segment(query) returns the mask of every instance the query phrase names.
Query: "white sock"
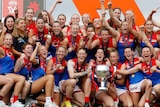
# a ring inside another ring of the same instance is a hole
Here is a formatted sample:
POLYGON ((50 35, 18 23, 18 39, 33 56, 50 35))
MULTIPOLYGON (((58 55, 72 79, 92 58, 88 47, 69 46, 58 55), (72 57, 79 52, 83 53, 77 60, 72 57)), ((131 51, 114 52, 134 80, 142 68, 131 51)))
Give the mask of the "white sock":
POLYGON ((47 102, 52 102, 51 99, 51 97, 46 97, 46 102, 49 103, 47 102))
POLYGON ((119 107, 118 106, 119 101, 114 101, 115 107, 119 107))
POLYGON ((150 107, 149 103, 147 102, 145 102, 145 107, 150 107))

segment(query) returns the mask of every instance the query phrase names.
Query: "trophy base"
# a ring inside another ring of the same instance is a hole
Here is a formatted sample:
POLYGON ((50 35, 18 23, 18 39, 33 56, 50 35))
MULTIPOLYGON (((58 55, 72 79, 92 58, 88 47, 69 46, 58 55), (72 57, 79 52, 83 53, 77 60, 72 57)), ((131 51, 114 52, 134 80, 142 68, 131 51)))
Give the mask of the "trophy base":
POLYGON ((109 89, 105 87, 99 87, 99 90, 105 91, 109 89))

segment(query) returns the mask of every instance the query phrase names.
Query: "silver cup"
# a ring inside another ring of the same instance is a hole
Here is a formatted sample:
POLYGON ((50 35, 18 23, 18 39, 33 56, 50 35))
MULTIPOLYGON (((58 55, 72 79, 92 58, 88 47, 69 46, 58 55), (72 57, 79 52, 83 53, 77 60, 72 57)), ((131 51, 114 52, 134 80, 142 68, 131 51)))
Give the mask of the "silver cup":
POLYGON ((99 79, 100 77, 100 85, 99 90, 106 90, 109 88, 106 87, 107 81, 106 81, 110 75, 109 68, 109 66, 105 65, 97 65, 96 68, 96 75, 99 79))

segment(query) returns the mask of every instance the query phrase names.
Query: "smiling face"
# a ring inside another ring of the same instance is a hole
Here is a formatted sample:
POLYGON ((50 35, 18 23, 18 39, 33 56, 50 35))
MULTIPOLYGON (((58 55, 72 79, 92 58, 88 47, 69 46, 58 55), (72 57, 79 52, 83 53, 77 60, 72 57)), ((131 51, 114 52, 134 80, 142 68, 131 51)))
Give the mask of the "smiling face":
POLYGON ((88 37, 91 33, 93 33, 95 34, 95 30, 93 26, 89 26, 91 27, 87 27, 86 32, 88 37))
POLYGON ((26 23, 24 19, 20 19, 18 22, 17 27, 17 29, 21 31, 25 31, 26 29, 26 23))
POLYGON ((79 23, 80 22, 80 18, 78 14, 74 14, 73 16, 72 14, 71 21, 73 23, 79 23))
POLYGON ((109 59, 112 65, 116 65, 117 64, 119 59, 118 52, 116 51, 111 51, 109 57, 109 59))
POLYGON ((34 14, 34 10, 30 8, 28 8, 25 13, 25 16, 26 20, 31 21, 33 18, 34 14))
POLYGON ((66 49, 64 47, 60 46, 60 48, 59 46, 56 52, 56 55, 58 59, 63 59, 65 57, 66 53, 66 49))
POLYGON ((39 54, 42 58, 46 59, 48 54, 48 52, 45 46, 43 46, 43 45, 39 47, 39 54))
POLYGON ((26 46, 23 47, 23 51, 25 55, 29 58, 30 58, 31 54, 32 56, 33 50, 33 46, 30 44, 23 44, 26 46))
POLYGON ((43 19, 42 18, 38 18, 40 19, 37 19, 36 24, 36 26, 39 32, 43 32, 45 24, 43 19))
POLYGON ((79 49, 77 53, 78 63, 82 64, 86 59, 87 55, 86 51, 84 49, 80 49, 80 51, 79 49))
POLYGON ((104 53, 103 49, 98 49, 95 55, 97 61, 103 61, 104 57, 104 53))
POLYGON ((134 14, 132 10, 127 10, 125 14, 125 17, 126 21, 129 21, 130 18, 135 16, 134 15, 134 14))
POLYGON ((49 17, 47 11, 42 11, 41 13, 44 20, 44 22, 48 22, 49 21, 49 17))
POLYGON ((88 24, 90 21, 90 15, 86 13, 82 15, 82 22, 85 24, 83 25, 88 25, 88 24))
POLYGON ((127 34, 128 34, 129 30, 128 29, 128 22, 127 21, 123 21, 121 27, 122 33, 127 34))
POLYGON ((78 24, 75 23, 71 25, 71 34, 74 38, 75 37, 78 35, 80 28, 78 24))
POLYGON ((124 55, 126 58, 126 59, 130 61, 131 59, 132 61, 133 55, 133 50, 132 52, 131 48, 128 48, 124 49, 124 55))
POLYGON ((101 33, 101 35, 100 35, 102 39, 103 43, 107 43, 109 38, 110 37, 109 32, 108 30, 102 30, 101 33))
POLYGON ((121 14, 121 10, 119 8, 115 8, 113 12, 115 17, 118 19, 120 19, 121 14))
POLYGON ((6 19, 6 23, 5 24, 8 30, 13 30, 14 25, 14 21, 13 17, 9 17, 6 19))
POLYGON ((144 25, 146 32, 151 33, 153 30, 154 26, 152 21, 151 20, 147 20, 149 21, 146 21, 144 25))
POLYGON ((149 47, 144 47, 142 50, 142 55, 143 59, 147 62, 151 60, 151 54, 152 56, 151 51, 149 47))
POLYGON ((93 22, 94 27, 96 28, 100 28, 102 26, 101 19, 99 18, 95 18, 93 22))
POLYGON ((13 42, 12 39, 13 41, 12 36, 12 35, 8 33, 6 34, 5 34, 3 42, 3 44, 6 48, 10 48, 13 42))
POLYGON ((54 22, 52 28, 53 31, 55 35, 59 35, 61 30, 61 27, 59 22, 54 22))
POLYGON ((63 16, 62 14, 58 16, 57 20, 60 24, 62 28, 64 26, 66 22, 66 18, 64 14, 63 16))

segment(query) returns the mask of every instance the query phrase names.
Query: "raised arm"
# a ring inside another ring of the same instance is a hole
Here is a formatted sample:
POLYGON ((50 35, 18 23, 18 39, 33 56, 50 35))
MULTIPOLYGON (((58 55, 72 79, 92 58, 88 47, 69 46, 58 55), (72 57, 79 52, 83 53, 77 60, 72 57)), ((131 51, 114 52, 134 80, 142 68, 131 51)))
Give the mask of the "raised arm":
POLYGON ((56 6, 58 5, 56 4, 62 3, 62 0, 55 0, 55 1, 52 5, 48 11, 49 15, 52 15, 53 11, 54 11, 56 6))
POLYGON ((121 21, 114 16, 114 13, 112 8, 112 4, 111 0, 108 2, 108 9, 110 17, 114 24, 118 27, 122 26, 121 25, 121 21))
POLYGON ((90 39, 89 39, 87 43, 87 47, 88 49, 92 49, 99 45, 100 43, 99 39, 97 39, 93 41, 90 39))
POLYGON ((144 26, 145 25, 143 25, 139 26, 140 31, 139 29, 139 31, 142 38, 142 41, 148 46, 149 46, 153 55, 153 57, 156 57, 156 53, 154 47, 153 46, 148 39, 145 33, 144 26))
POLYGON ((119 40, 120 34, 119 32, 111 27, 110 26, 106 20, 105 19, 105 13, 106 15, 105 11, 103 14, 102 12, 102 18, 104 25, 111 33, 116 40, 117 42, 119 40))
POLYGON ((104 4, 105 0, 100 0, 101 10, 103 13, 105 11, 105 7, 104 4))
POLYGON ((131 17, 128 22, 129 26, 128 24, 129 31, 132 35, 133 33, 133 35, 137 40, 140 44, 141 43, 142 37, 140 33, 138 31, 134 30, 132 26, 133 26, 133 17, 131 17))
POLYGON ((30 60, 33 64, 37 64, 36 55, 38 54, 38 50, 41 45, 40 41, 39 43, 38 41, 36 44, 36 47, 33 52, 30 58, 30 60))
POLYGON ((87 49, 92 49, 99 45, 99 39, 98 38, 94 40, 93 41, 93 37, 96 36, 95 33, 96 32, 90 32, 88 36, 89 37, 89 41, 88 39, 86 46, 87 46, 87 49))
POLYGON ((52 15, 52 14, 55 9, 55 8, 57 5, 58 4, 62 3, 62 0, 56 0, 52 5, 48 11, 50 19, 50 24, 52 25, 54 21, 54 19, 52 15))
POLYGON ((154 20, 153 20, 152 16, 153 18, 153 14, 157 12, 157 11, 160 7, 159 7, 155 9, 151 11, 151 12, 147 18, 147 20, 152 20, 152 21, 155 26, 160 28, 160 22, 158 22, 154 20))

